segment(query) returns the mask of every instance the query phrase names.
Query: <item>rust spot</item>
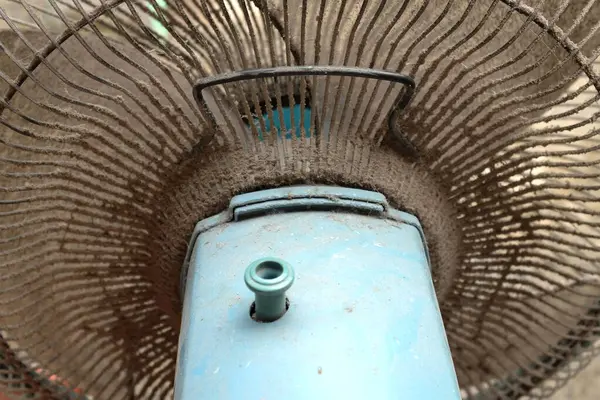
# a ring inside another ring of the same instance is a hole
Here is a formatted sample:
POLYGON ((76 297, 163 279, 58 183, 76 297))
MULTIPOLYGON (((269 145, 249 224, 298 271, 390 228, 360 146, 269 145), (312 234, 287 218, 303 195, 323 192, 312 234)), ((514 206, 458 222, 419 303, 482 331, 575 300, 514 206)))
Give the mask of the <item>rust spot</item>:
POLYGON ((322 367, 318 367, 318 374, 321 375, 322 375, 322 367))
POLYGON ((354 309, 353 306, 347 306, 349 307, 345 307, 345 311, 348 313, 352 313, 354 309))

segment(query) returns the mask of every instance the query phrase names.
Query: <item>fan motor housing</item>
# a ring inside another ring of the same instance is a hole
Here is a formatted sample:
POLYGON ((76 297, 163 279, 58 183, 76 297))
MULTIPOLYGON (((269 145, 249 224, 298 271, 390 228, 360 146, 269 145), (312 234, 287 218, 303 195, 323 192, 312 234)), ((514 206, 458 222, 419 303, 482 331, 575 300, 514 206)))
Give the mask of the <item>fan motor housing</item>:
POLYGON ((400 394, 406 399, 460 399, 459 389, 431 278, 426 243, 418 220, 413 215, 390 208, 383 195, 369 191, 331 187, 300 186, 267 190, 238 196, 232 199, 229 209, 197 224, 182 276, 185 294, 176 379, 176 399, 302 399, 361 398, 396 399, 400 394), (253 318, 259 299, 248 283, 248 270, 261 264, 261 260, 282 264, 280 272, 269 277, 276 278, 284 271, 293 274, 284 290, 286 308, 280 316, 263 323, 253 318))

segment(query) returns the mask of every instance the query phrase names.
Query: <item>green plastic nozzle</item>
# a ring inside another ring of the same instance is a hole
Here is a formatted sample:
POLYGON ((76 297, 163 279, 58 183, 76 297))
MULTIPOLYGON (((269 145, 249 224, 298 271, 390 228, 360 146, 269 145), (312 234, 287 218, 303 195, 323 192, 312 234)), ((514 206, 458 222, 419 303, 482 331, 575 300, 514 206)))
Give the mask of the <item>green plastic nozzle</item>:
POLYGON ((244 279, 248 288, 255 293, 254 312, 253 318, 258 321, 263 322, 271 322, 281 318, 287 309, 287 301, 285 293, 290 288, 293 283, 295 278, 293 269, 290 264, 280 259, 274 258, 264 258, 255 261, 248 266, 245 272, 244 279))

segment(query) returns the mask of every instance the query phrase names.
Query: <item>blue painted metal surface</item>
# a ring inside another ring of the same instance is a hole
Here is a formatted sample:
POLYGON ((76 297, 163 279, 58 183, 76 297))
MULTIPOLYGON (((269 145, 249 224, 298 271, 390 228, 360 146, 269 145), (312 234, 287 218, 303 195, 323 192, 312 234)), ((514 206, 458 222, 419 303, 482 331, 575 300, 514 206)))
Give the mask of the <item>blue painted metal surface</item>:
MULTIPOLYGON (((263 204, 267 202, 279 200, 296 200, 301 199, 306 201, 318 199, 329 200, 333 202, 341 200, 357 201, 357 207, 363 207, 363 204, 375 204, 380 205, 382 210, 389 208, 385 196, 375 192, 357 189, 351 189, 340 187, 320 186, 298 186, 270 189, 257 192, 252 192, 239 195, 233 198, 230 203, 230 209, 237 209, 241 207, 257 204, 263 204)), ((407 216, 411 214, 402 213, 407 216)))
POLYGON ((346 189, 322 188, 288 188, 240 196, 232 201, 232 207, 224 213, 198 225, 189 264, 180 339, 176 383, 176 400, 201 399, 250 400, 271 399, 460 399, 459 391, 446 338, 429 271, 427 254, 420 229, 413 216, 391 209, 380 195, 346 189), (244 273, 247 265, 262 257, 278 257, 291 263, 297 279, 288 292, 291 307, 279 320, 269 323, 259 323, 251 319, 249 309, 255 296, 244 284, 244 273), (324 199, 366 199, 365 204, 381 204, 383 211, 360 210, 362 214, 344 210, 311 211, 309 202, 324 199), (284 213, 272 213, 271 202, 281 202, 286 197, 306 200, 306 204, 284 213), (267 214, 251 214, 234 222, 235 209, 262 203, 267 214))
POLYGON ((339 205, 345 205, 356 210, 373 215, 380 215, 415 226, 419 231, 426 246, 425 239, 418 220, 410 214, 398 211, 390 208, 384 196, 378 193, 364 190, 339 187, 312 185, 310 186, 296 186, 271 189, 243 194, 234 197, 231 201, 228 209, 221 213, 198 222, 191 236, 181 275, 181 289, 185 288, 189 263, 198 236, 203 232, 218 225, 234 220, 267 213, 276 209, 276 202, 286 205, 277 211, 294 209, 299 210, 308 210, 316 208, 323 210, 328 206, 332 209, 339 205), (293 207, 289 206, 293 203, 293 207))

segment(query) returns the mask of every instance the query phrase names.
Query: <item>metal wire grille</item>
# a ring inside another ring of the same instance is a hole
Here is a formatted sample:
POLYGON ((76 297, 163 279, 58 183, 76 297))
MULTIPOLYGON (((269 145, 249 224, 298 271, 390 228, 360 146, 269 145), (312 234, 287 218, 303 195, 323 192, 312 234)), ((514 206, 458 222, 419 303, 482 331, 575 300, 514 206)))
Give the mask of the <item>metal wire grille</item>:
POLYGON ((404 0, 174 0, 170 2, 121 0, 4 0, 0 6, 0 314, 7 373, 0 376, 10 392, 62 399, 69 388, 45 383, 28 371, 43 366, 96 399, 151 399, 172 397, 180 308, 178 277, 194 222, 222 209, 231 195, 245 190, 304 182, 348 184, 381 190, 399 207, 415 212, 423 223, 430 242, 437 290, 464 398, 540 398, 549 395, 595 354, 598 330, 600 209, 598 202, 598 80, 594 67, 600 41, 600 4, 594 0, 404 0), (392 126, 406 142, 390 136, 388 123, 403 87, 361 77, 320 76, 252 79, 216 86, 206 95, 208 109, 199 108, 191 92, 197 80, 247 69, 307 65, 369 68, 407 74, 417 82, 413 101, 392 119, 392 126), (275 118, 290 119, 289 132, 277 132, 275 118), (417 158, 406 157, 405 143, 415 147, 417 158))

